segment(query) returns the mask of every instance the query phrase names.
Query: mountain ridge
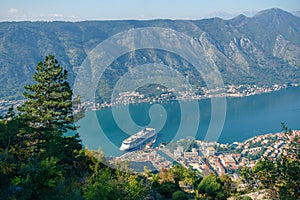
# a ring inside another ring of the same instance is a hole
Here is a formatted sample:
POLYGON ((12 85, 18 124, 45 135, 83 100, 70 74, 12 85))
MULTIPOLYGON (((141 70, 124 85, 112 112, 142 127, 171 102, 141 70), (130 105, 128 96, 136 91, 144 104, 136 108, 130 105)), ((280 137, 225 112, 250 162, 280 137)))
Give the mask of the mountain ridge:
MULTIPOLYGON (((60 63, 69 71, 71 84, 73 83, 78 69, 90 51, 106 39, 116 34, 133 28, 154 27, 170 28, 188 35, 196 39, 199 43, 207 48, 206 55, 209 59, 213 59, 222 74, 225 84, 263 84, 300 82, 300 52, 300 18, 280 9, 276 8, 261 11, 252 17, 240 15, 228 20, 216 18, 197 20, 166 20, 162 19, 152 20, 122 20, 67 22, 60 21, 48 22, 0 22, 0 98, 17 98, 21 96, 24 85, 31 83, 31 77, 38 61, 42 60, 46 54, 54 54, 60 63)), ((171 61, 167 55, 161 52, 153 59, 153 52, 146 50, 136 54, 132 64, 143 64, 147 62, 157 62, 169 65, 178 65, 182 72, 189 71, 191 67, 183 63, 175 55, 171 61), (141 62, 143 56, 146 60, 141 62)), ((116 79, 120 76, 107 73, 102 86, 112 89, 113 85, 109 78, 116 79)), ((128 70, 128 60, 124 64, 117 67, 122 71, 128 70)), ((193 81, 199 78, 191 72, 193 81)), ((203 84, 200 80, 198 84, 203 84)))

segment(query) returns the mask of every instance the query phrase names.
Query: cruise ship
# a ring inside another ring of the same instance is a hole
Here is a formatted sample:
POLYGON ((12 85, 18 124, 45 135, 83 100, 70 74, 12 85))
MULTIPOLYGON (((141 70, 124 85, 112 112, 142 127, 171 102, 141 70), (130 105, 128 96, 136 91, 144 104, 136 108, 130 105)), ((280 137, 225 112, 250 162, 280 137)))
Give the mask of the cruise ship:
POLYGON ((122 151, 127 151, 131 150, 138 149, 150 142, 155 142, 157 135, 154 128, 146 128, 131 136, 123 141, 121 146, 120 149, 122 151))

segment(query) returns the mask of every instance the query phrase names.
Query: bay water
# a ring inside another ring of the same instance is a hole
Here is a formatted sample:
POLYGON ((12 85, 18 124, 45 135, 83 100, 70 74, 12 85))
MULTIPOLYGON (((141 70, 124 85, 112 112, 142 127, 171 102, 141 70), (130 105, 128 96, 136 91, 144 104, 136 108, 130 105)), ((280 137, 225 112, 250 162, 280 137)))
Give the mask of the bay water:
MULTIPOLYGON (((269 133, 281 132, 281 122, 284 122, 291 129, 300 129, 300 87, 290 87, 276 92, 238 98, 227 98, 226 115, 223 128, 217 139, 216 137, 217 142, 224 143, 241 142, 254 136, 269 133)), ((122 116, 116 118, 113 114, 112 109, 106 109, 87 112, 85 117, 77 123, 80 127, 78 131, 81 137, 83 143, 87 148, 96 150, 100 148, 103 150, 106 156, 114 156, 122 154, 118 149, 124 139, 135 133, 136 126, 147 127, 151 121, 149 114, 151 107, 157 104, 143 103, 138 104, 132 104, 128 105, 129 114, 130 120, 121 120, 122 116), (128 135, 128 129, 132 131, 128 135), (135 123, 134 126, 129 123, 135 123)), ((158 131, 157 145, 161 143, 168 143, 176 138, 179 127, 183 120, 187 123, 186 134, 180 137, 193 136, 197 139, 204 139, 210 123, 211 117, 211 100, 209 99, 195 101, 199 104, 200 119, 191 117, 194 109, 187 110, 183 117, 180 109, 181 103, 176 101, 158 104, 163 110, 166 116, 163 126, 158 131), (195 132, 191 125, 191 133, 189 130, 189 124, 198 125, 195 132)), ((184 102, 187 104, 196 102, 184 102)), ((122 109, 122 107, 114 109, 122 109)), ((154 117, 162 117, 159 115, 154 117)))

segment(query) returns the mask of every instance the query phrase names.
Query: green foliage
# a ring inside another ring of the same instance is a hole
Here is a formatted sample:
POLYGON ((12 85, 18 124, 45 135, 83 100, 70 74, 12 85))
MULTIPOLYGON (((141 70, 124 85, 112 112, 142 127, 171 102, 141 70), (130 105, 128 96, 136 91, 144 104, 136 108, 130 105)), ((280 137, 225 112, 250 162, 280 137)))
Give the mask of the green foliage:
POLYGON ((196 172, 195 172, 192 170, 186 168, 180 165, 176 165, 170 169, 169 172, 170 173, 171 173, 174 180, 176 184, 179 184, 179 181, 181 181, 185 184, 191 185, 194 186, 194 185, 198 179, 196 172))
POLYGON ((203 178, 198 187, 198 190, 199 194, 203 194, 205 196, 209 199, 226 199, 226 195, 224 191, 223 184, 222 180, 213 174, 211 174, 203 178))
MULTIPOLYGON (((82 148, 78 134, 71 136, 66 136, 66 131, 75 129, 72 108, 80 109, 80 96, 72 102, 72 92, 67 81, 67 73, 52 56, 47 56, 44 61, 38 64, 34 77, 35 83, 27 86, 24 94, 27 99, 24 105, 19 108, 19 115, 15 114, 14 109, 10 108, 6 116, 0 118, 0 191, 3 199, 113 199, 126 199, 130 200, 145 199, 151 196, 155 198, 157 193, 161 198, 188 199, 183 186, 192 186, 189 188, 197 188, 196 198, 216 199, 225 199, 233 193, 231 178, 225 175, 220 177, 211 174, 201 180, 194 171, 178 165, 168 170, 163 170, 155 176, 145 169, 148 179, 128 172, 105 167, 99 162, 104 158, 101 152, 95 153, 82 148), (150 194, 150 186, 152 186, 150 194)), ((259 161, 253 169, 245 168, 240 171, 242 176, 252 188, 257 187, 271 189, 280 199, 295 199, 299 198, 300 173, 299 150, 299 138, 295 137, 286 156, 282 156, 275 162, 267 160, 259 161)), ((290 136, 291 132, 283 123, 283 128, 286 138, 290 136)), ((84 116, 80 115, 78 119, 84 116)))
POLYGON ((87 183, 83 190, 84 194, 84 198, 88 200, 89 199, 100 199, 107 200, 111 198, 116 199, 120 198, 120 194, 118 194, 116 189, 116 185, 112 176, 111 170, 108 167, 104 170, 99 170, 97 165, 96 167, 97 171, 95 171, 93 175, 89 178, 87 179, 87 183))
MULTIPOLYGON (((146 180, 130 173, 112 169, 107 167, 103 167, 97 159, 102 159, 101 153, 94 153, 82 148, 78 134, 71 136, 66 136, 66 131, 75 129, 72 109, 82 109, 79 96, 74 101, 72 106, 72 91, 67 81, 67 72, 58 63, 52 55, 45 57, 44 62, 39 62, 34 75, 35 83, 25 87, 26 91, 24 95, 26 98, 24 105, 19 108, 19 115, 16 116, 12 107, 6 116, 0 120, 0 191, 3 198, 8 199, 82 199, 83 197, 87 199, 126 199, 131 200, 145 198, 147 194, 148 189, 145 185, 146 180)), ((79 113, 77 120, 84 116, 83 113, 79 113)))
POLYGON ((299 187, 300 183, 300 176, 299 178, 300 170, 300 160, 296 160, 292 158, 284 157, 277 163, 277 172, 278 176, 276 176, 275 180, 275 184, 276 184, 275 188, 279 195, 281 199, 296 199, 300 197, 300 191, 299 187))
POLYGON ((276 177, 275 166, 276 165, 272 162, 268 160, 264 161, 258 161, 252 170, 253 174, 255 178, 260 180, 260 184, 261 184, 265 187, 269 188, 273 186, 274 185, 274 181, 276 177))
POLYGON ((57 158, 52 157, 39 161, 32 161, 27 164, 23 165, 20 171, 16 177, 12 181, 13 185, 21 187, 20 193, 18 193, 17 198, 28 199, 57 199, 62 195, 59 189, 60 185, 62 184, 64 179, 63 172, 61 168, 58 164, 57 158))
POLYGON ((65 132, 69 129, 75 129, 73 124, 72 99, 72 91, 67 80, 68 75, 67 71, 62 68, 58 63, 54 56, 50 55, 45 58, 44 62, 39 62, 36 68, 36 71, 33 78, 36 82, 35 84, 25 86, 26 92, 24 92, 24 97, 28 99, 24 104, 24 106, 19 108, 23 115, 31 119, 30 127, 39 130, 48 130, 55 131, 61 134, 65 132))
POLYGON ((24 159, 24 152, 19 150, 18 147, 21 142, 19 136, 18 138, 18 133, 19 129, 23 126, 23 124, 19 117, 15 116, 14 109, 10 108, 6 116, 0 119, 0 192, 4 199, 9 196, 9 192, 8 188, 9 188, 11 184, 11 180, 16 174, 18 170, 19 164, 20 166, 19 158, 24 159))
POLYGON ((0 162, 1 192, 4 198, 33 199, 56 199, 69 196, 76 193, 78 197, 80 187, 79 180, 89 172, 88 165, 91 163, 82 148, 78 134, 71 136, 65 136, 66 131, 70 129, 74 129, 72 111, 72 101, 71 103, 72 92, 67 81, 67 74, 58 63, 53 56, 48 56, 43 63, 39 63, 34 76, 35 84, 26 86, 27 91, 23 94, 27 99, 24 104, 19 109, 19 114, 15 116, 13 108, 10 108, 7 115, 0 122, 0 162))
POLYGON ((100 200, 121 199, 136 200, 145 198, 147 194, 147 190, 143 183, 143 179, 139 179, 139 177, 130 173, 112 169, 107 167, 101 167, 100 163, 96 162, 93 166, 93 174, 86 180, 87 182, 84 187, 83 191, 83 195, 85 199, 102 199, 100 200))
MULTIPOLYGON (((299 140, 296 136, 292 142, 291 141, 290 147, 287 152, 287 155, 283 155, 275 161, 265 160, 261 160, 257 162, 253 169, 246 168, 241 171, 242 179, 247 183, 249 187, 256 187, 269 189, 271 191, 271 195, 275 198, 286 199, 298 199, 300 195, 299 184, 300 186, 300 176, 299 178, 300 170, 300 161, 298 158, 298 154, 299 150, 297 146, 299 144, 299 140)), ((291 130, 282 122, 282 128, 286 137, 291 134, 291 130)))
POLYGON ((248 196, 244 196, 243 195, 242 200, 252 200, 252 198, 248 196))
POLYGON ((242 178, 242 182, 246 184, 247 190, 247 191, 251 191, 252 189, 257 187, 258 186, 257 179, 255 177, 253 172, 251 168, 245 167, 241 169, 240 174, 242 178))
MULTIPOLYGON (((294 58, 299 64, 299 58, 290 49, 300 47, 299 30, 300 22, 299 18, 281 10, 268 10, 253 18, 238 17, 231 20, 213 19, 195 20, 191 21, 161 20, 134 21, 130 20, 116 21, 54 22, 0 22, 0 38, 3 42, 1 47, 0 58, 0 98, 7 97, 15 98, 22 96, 22 86, 31 83, 31 77, 34 71, 32 67, 45 54, 49 52, 55 52, 57 57, 69 72, 71 84, 73 83, 76 71, 74 66, 80 66, 87 55, 86 54, 104 40, 116 34, 132 28, 155 27, 170 28, 188 35, 194 38, 199 38, 204 31, 210 43, 204 45, 212 45, 212 53, 218 55, 215 60, 221 73, 225 83, 233 83, 240 84, 244 83, 255 84, 261 83, 266 84, 293 82, 299 82, 299 65, 291 65, 294 58), (274 55, 274 44, 279 34, 288 41, 282 44, 282 51, 285 52, 284 59, 274 55), (231 58, 235 53, 242 56, 248 62, 249 68, 239 64, 238 60, 231 58), (230 41, 234 44, 238 50, 230 52, 230 41), (250 42, 244 46, 243 38, 247 38, 250 42), (213 49, 219 49, 215 53, 213 49), (195 29, 191 27, 200 27, 195 29)), ((109 96, 104 90, 113 88, 114 83, 121 75, 127 71, 129 65, 135 66, 144 64, 143 58, 149 63, 161 63, 174 68, 190 80, 192 85, 204 85, 203 81, 199 80, 200 75, 177 56, 161 51, 154 55, 152 50, 147 49, 134 52, 134 58, 128 59, 130 55, 127 55, 104 73, 105 80, 98 85, 99 93, 109 96)))
MULTIPOLYGON (((72 142, 70 138, 65 138, 64 134, 70 129, 74 130, 72 106, 72 91, 67 81, 67 71, 61 67, 53 56, 50 55, 45 58, 44 62, 39 62, 36 68, 36 71, 33 78, 36 82, 34 84, 25 86, 26 91, 24 95, 27 100, 25 101, 24 105, 18 108, 21 114, 20 117, 26 122, 26 126, 20 134, 26 140, 25 145, 28 151, 32 154, 46 158, 52 155, 56 155, 60 159, 67 158, 66 151, 80 150, 82 147, 77 145, 76 147, 66 143, 72 142)), ((78 140, 75 143, 79 144, 78 135, 74 135, 73 140, 78 140)))
POLYGON ((177 192, 175 191, 180 190, 179 185, 172 182, 164 182, 162 183, 158 186, 156 190, 162 195, 167 198, 171 198, 174 192, 177 192))
MULTIPOLYGON (((168 199, 171 198, 176 191, 182 191, 185 195, 185 192, 190 193, 194 193, 197 187, 201 180, 196 172, 188 168, 186 168, 181 165, 176 165, 169 169, 162 169, 159 174, 148 174, 147 176, 148 178, 151 182, 151 188, 153 192, 153 194, 160 194, 157 196, 153 195, 154 198, 159 198, 157 199, 164 198, 168 199)), ((186 195, 185 198, 187 198, 186 195)))
POLYGON ((172 199, 175 200, 188 200, 189 199, 187 195, 182 191, 178 190, 179 191, 174 192, 172 196, 172 199))
POLYGON ((225 197, 228 197, 235 193, 234 187, 233 186, 233 182, 229 175, 224 174, 226 175, 221 175, 220 180, 223 186, 222 188, 222 192, 223 192, 225 197))

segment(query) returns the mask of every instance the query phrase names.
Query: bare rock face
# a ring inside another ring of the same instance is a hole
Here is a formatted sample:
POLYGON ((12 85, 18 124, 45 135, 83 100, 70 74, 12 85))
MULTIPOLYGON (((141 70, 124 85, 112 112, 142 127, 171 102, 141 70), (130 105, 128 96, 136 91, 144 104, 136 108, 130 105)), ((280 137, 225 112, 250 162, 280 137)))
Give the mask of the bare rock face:
POLYGON ((228 43, 221 44, 212 37, 212 36, 205 32, 204 32, 199 36, 199 41, 203 48, 207 58, 212 61, 214 62, 214 63, 219 69, 225 78, 227 80, 234 79, 240 75, 243 74, 248 74, 249 72, 249 65, 243 53, 235 43, 236 42, 232 41, 228 44, 228 43), (227 74, 231 74, 231 77, 226 77, 227 74))
POLYGON ((278 35, 273 49, 273 54, 274 56, 282 59, 292 66, 296 66, 299 67, 300 65, 300 47, 297 46, 291 42, 285 39, 282 35, 278 35))
POLYGON ((238 46, 237 44, 237 40, 235 39, 231 41, 225 46, 225 50, 224 52, 228 57, 230 59, 235 63, 240 66, 245 70, 243 71, 249 71, 249 63, 248 63, 244 54, 238 46))
POLYGON ((228 59, 218 47, 219 43, 218 45, 217 41, 212 38, 208 33, 204 32, 203 32, 198 39, 203 48, 205 53, 206 53, 206 58, 207 56, 209 60, 210 59, 215 62, 215 64, 219 67, 224 66, 228 67, 233 62, 229 59, 228 59))
POLYGON ((256 45, 254 41, 253 43, 248 37, 244 36, 242 36, 240 40, 240 46, 245 54, 247 55, 252 62, 257 64, 259 66, 263 66, 267 64, 267 59, 265 58, 263 50, 262 50, 257 43, 256 45))
MULTIPOLYGON (((38 61, 43 60, 46 55, 53 54, 64 68, 68 70, 71 84, 74 82, 79 69, 85 59, 97 45, 116 34, 135 28, 158 27, 174 30, 186 34, 200 44, 206 58, 218 68, 225 84, 266 84, 264 85, 291 83, 300 83, 300 18, 280 9, 270 9, 259 12, 251 18, 241 15, 229 20, 217 18, 198 20, 140 20, 100 21, 68 22, 0 22, 0 98, 15 98, 22 97, 24 85, 31 83, 33 74, 38 61)), ((125 73, 131 70, 136 66, 149 63, 160 63, 171 67, 189 79, 190 83, 196 86, 204 86, 199 73, 188 61, 173 53, 155 49, 146 49, 133 51, 121 57, 112 63, 110 67, 104 72, 99 84, 99 88, 113 87, 115 82, 125 73)), ((96 69, 86 67, 86 73, 93 73, 96 69)), ((184 49, 181 43, 173 43, 178 48, 184 49)), ((145 38, 154 36, 146 35, 145 38)))

